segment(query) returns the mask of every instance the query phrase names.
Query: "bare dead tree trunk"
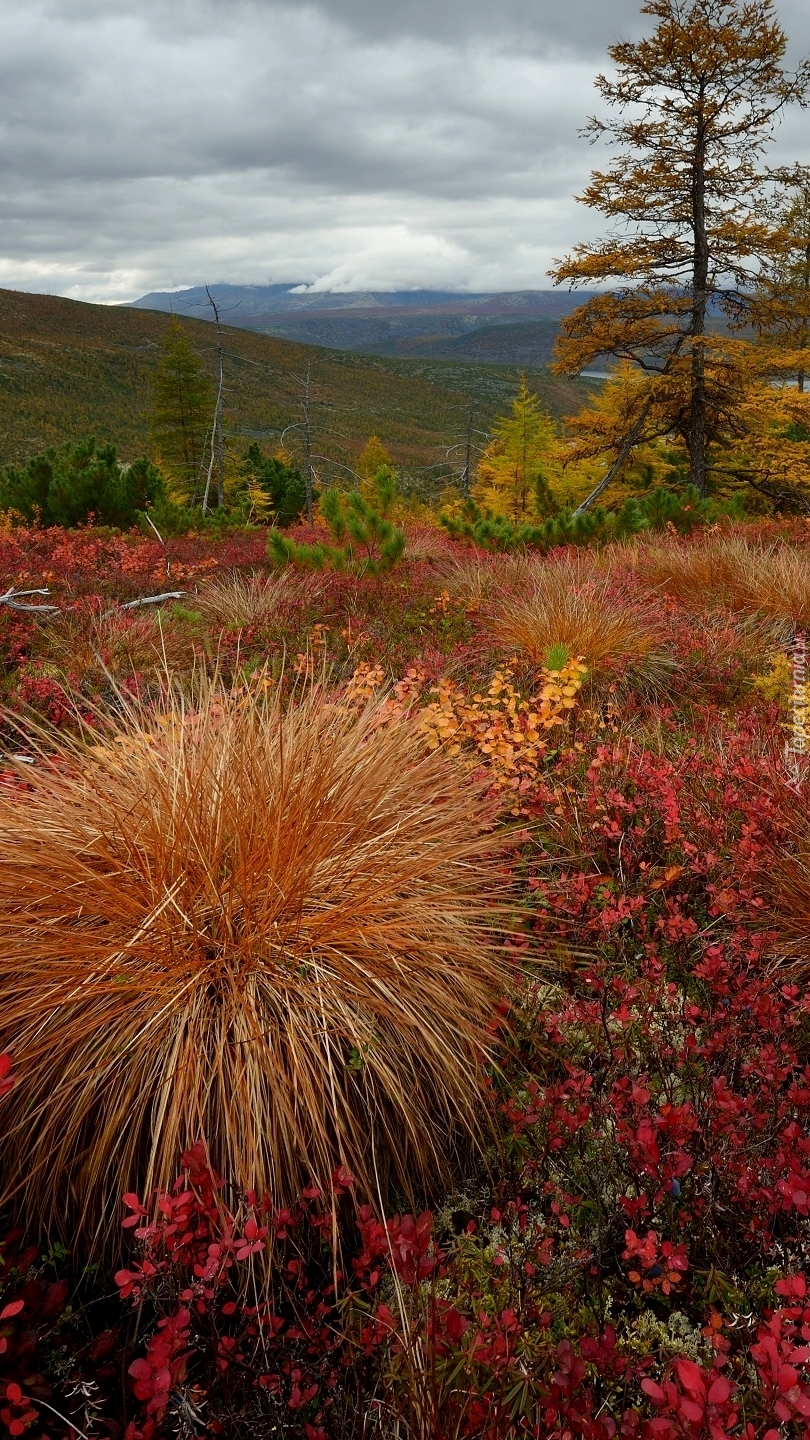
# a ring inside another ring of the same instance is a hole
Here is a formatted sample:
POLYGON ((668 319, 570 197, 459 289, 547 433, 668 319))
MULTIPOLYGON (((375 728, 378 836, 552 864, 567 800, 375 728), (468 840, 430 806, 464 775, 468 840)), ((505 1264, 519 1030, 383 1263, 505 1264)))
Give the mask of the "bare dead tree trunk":
POLYGON ((204 493, 202 503, 202 513, 205 514, 207 510, 215 457, 215 430, 216 420, 213 428, 212 426, 211 439, 210 456, 204 493))
POLYGON ((701 496, 706 495, 706 410, 705 343, 709 254, 705 207, 705 141, 704 124, 702 114, 699 120, 693 163, 692 186, 692 217, 694 242, 692 288, 692 312, 690 330, 692 341, 690 385, 689 435, 690 478, 701 496))
MULTIPOLYGON (((223 350, 219 309, 206 284, 206 293, 214 314, 216 327, 218 367, 218 387, 212 435, 212 461, 215 454, 217 467, 217 500, 219 509, 224 508, 224 442, 222 421, 223 373, 223 350)), ((208 485, 206 491, 206 502, 208 493, 208 485)), ((211 471, 209 467, 209 483, 211 471)), ((203 510, 206 506, 204 501, 203 510)))
POLYGON ((311 361, 308 360, 303 402, 302 406, 304 414, 305 446, 305 483, 306 503, 308 524, 311 526, 313 522, 313 485, 312 462, 312 432, 310 412, 311 377, 311 361))
POLYGON ((468 412, 466 439, 465 457, 461 488, 465 500, 469 498, 471 487, 472 440, 472 427, 474 407, 471 399, 468 412))

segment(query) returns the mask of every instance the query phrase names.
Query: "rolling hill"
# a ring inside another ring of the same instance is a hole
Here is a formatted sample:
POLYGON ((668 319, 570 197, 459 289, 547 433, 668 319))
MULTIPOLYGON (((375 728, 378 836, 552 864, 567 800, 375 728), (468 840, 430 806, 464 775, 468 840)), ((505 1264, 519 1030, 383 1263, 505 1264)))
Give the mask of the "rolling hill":
MULTIPOLYGON (((559 290, 546 290, 469 294, 441 291, 356 292, 318 292, 282 285, 253 286, 221 285, 210 287, 224 317, 242 327, 304 343, 387 356, 460 359, 511 365, 547 365, 561 319, 583 300, 581 295, 559 290)), ((194 287, 176 292, 154 292, 133 303, 135 307, 171 311, 210 320, 213 312, 204 287, 194 287)))
POLYGON ((557 324, 552 318, 480 326, 462 335, 424 335, 415 341, 401 340, 398 345, 398 354, 490 365, 496 364, 524 368, 545 367, 550 363, 558 330, 557 324))
MULTIPOLYGON (((301 381, 311 365, 314 419, 324 446, 336 457, 344 448, 349 459, 373 432, 379 434, 401 466, 416 468, 440 463, 448 446, 461 439, 471 401, 477 427, 485 431, 513 394, 518 371, 502 364, 473 364, 461 359, 387 358, 304 345, 231 325, 224 330, 226 421, 231 443, 238 449, 253 439, 275 447, 284 428, 300 420, 301 381)), ((20 462, 45 447, 90 434, 114 441, 125 459, 149 450, 150 377, 168 314, 138 307, 94 305, 51 296, 0 290, 0 463, 20 462)), ((556 416, 578 410, 591 390, 587 381, 566 381, 527 365, 528 380, 556 416)), ((211 325, 202 319, 182 318, 194 346, 214 374, 214 336, 211 325)))

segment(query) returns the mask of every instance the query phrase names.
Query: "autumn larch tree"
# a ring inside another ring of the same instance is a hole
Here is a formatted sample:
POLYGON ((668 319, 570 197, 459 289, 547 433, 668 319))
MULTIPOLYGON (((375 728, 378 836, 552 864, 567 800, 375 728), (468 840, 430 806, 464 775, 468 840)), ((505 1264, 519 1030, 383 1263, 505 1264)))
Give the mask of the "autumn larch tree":
POLYGON ((810 81, 807 61, 791 74, 782 65, 787 43, 770 0, 648 0, 641 12, 657 21, 653 34, 636 42, 622 42, 609 49, 615 73, 596 77, 597 89, 616 115, 606 120, 591 119, 586 130, 593 140, 606 137, 620 149, 608 171, 595 171, 580 200, 609 217, 613 227, 604 241, 578 247, 551 272, 556 284, 611 286, 609 293, 596 294, 563 322, 554 369, 559 373, 576 373, 602 355, 629 361, 650 376, 628 434, 629 444, 671 431, 680 434, 688 447, 690 478, 702 495, 706 491, 707 451, 716 414, 735 402, 733 369, 726 356, 715 374, 711 362, 710 319, 728 312, 738 319, 761 261, 774 251, 774 228, 764 203, 764 179, 758 166, 780 110, 791 101, 804 103, 810 81))
POLYGON ((791 368, 800 393, 804 393, 808 367, 808 350, 810 346, 810 167, 798 164, 771 172, 777 187, 773 215, 779 226, 773 254, 763 269, 751 306, 750 318, 764 344, 773 346, 774 368, 783 374, 791 368))
POLYGON ((359 453, 356 464, 358 474, 365 480, 371 480, 381 467, 393 468, 393 459, 389 451, 377 435, 373 434, 366 443, 359 453))
POLYGON ((552 417, 543 410, 537 395, 529 391, 525 375, 521 375, 518 390, 511 405, 511 413, 495 421, 493 428, 493 440, 483 453, 478 465, 477 497, 497 511, 507 514, 517 523, 539 514, 548 514, 554 509, 554 504, 544 472, 544 462, 556 439, 556 428, 552 417))
POLYGON ((159 459, 188 499, 193 498, 197 486, 207 431, 210 426, 214 400, 213 387, 200 360, 193 349, 181 321, 173 315, 160 341, 159 357, 153 373, 150 422, 152 441, 159 459))

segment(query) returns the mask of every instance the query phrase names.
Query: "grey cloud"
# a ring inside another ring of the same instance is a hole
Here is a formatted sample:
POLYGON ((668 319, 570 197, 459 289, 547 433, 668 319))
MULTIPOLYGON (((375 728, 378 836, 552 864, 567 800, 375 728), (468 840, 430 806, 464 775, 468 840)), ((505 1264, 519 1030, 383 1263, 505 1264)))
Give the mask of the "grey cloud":
MULTIPOLYGON (((544 49, 561 46, 590 56, 603 51, 617 37, 639 33, 643 25, 636 0, 543 0, 441 0, 347 0, 285 0, 298 13, 311 8, 363 39, 426 38, 458 45, 474 35, 496 40, 516 40, 544 49)), ((265 17, 279 8, 279 0, 173 0, 119 0, 118 13, 148 14, 152 27, 164 34, 217 30, 227 32, 238 17, 247 16, 260 29, 265 17)), ((51 0, 50 12, 54 17, 99 19, 110 12, 109 0, 51 0)))
POLYGON ((324 10, 347 23, 360 33, 370 35, 427 35, 452 41, 462 35, 472 33, 494 36, 505 35, 516 36, 541 49, 563 46, 582 54, 600 52, 620 35, 636 33, 640 29, 639 6, 632 0, 568 0, 563 5, 555 0, 503 0, 496 4, 489 0, 406 0, 393 4, 376 4, 374 0, 322 0, 324 10))
MULTIPOLYGON (((550 259, 595 231, 598 221, 571 201, 595 157, 576 133, 596 103, 591 83, 607 42, 639 28, 636 0, 430 0, 327 0, 296 6, 261 0, 93 0, 0 0, 0 165, 4 200, 0 283, 101 298, 130 298, 143 290, 215 280, 299 280, 359 288, 429 284, 484 289, 543 284, 550 259)), ((803 122, 791 117, 781 131, 779 146, 786 158, 808 156, 803 122)), ((798 43, 810 40, 810 20, 799 0, 786 0, 780 11, 798 43)))
POLYGON ((0 155, 7 175, 90 179, 173 175, 179 178, 218 172, 269 170, 327 189, 469 196, 523 191, 534 186, 540 157, 554 170, 553 150, 573 136, 591 80, 587 67, 566 62, 550 67, 531 57, 490 52, 473 41, 458 51, 422 40, 334 47, 336 36, 311 11, 263 13, 267 29, 261 36, 248 24, 244 11, 226 39, 200 33, 175 44, 159 43, 144 23, 124 14, 87 34, 80 25, 81 67, 77 75, 76 32, 54 33, 50 50, 39 25, 28 19, 10 30, 0 76, 7 97, 0 134, 0 155))

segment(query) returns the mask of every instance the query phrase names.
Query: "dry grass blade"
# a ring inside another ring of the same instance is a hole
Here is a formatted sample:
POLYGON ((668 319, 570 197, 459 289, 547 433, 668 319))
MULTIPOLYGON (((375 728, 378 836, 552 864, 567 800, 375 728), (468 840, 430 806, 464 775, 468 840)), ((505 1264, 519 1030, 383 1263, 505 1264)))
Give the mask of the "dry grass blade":
POLYGON ((735 610, 743 607, 737 602, 742 585, 744 598, 748 596, 747 575, 751 567, 752 556, 746 542, 742 542, 743 554, 737 542, 731 543, 727 537, 704 540, 702 536, 699 542, 673 539, 655 544, 623 547, 628 562, 634 561, 637 572, 644 582, 698 608, 712 608, 719 604, 722 608, 735 610))
POLYGON ((782 545, 765 552, 753 576, 752 608, 776 619, 798 626, 810 626, 810 554, 807 550, 782 545))
POLYGON ((0 801, 0 971, 3 997, 2 1044, 13 1046, 20 1084, 6 1103, 4 1190, 32 1224, 63 1228, 81 1212, 83 1225, 114 1232, 121 1191, 171 1182, 183 1147, 202 1136, 214 1164, 237 1185, 288 1197, 310 1176, 325 1185, 335 1164, 346 1164, 367 1191, 377 1170, 407 1184, 444 1166, 457 1134, 480 1135, 486 1112, 479 1081, 494 1005, 506 978, 492 932, 499 917, 491 897, 504 894, 503 840, 484 828, 492 818, 480 796, 440 753, 426 756, 416 722, 384 723, 379 702, 352 716, 316 690, 282 713, 274 699, 219 694, 205 683, 192 712, 170 697, 157 714, 132 708, 83 743, 62 739, 54 763, 25 768, 28 791, 4 789, 0 801))
POLYGON ((504 594, 496 604, 491 623, 494 634, 501 645, 529 658, 533 664, 544 665, 556 647, 563 647, 570 658, 582 656, 596 679, 604 673, 631 675, 653 687, 670 678, 674 664, 664 652, 665 630, 656 618, 654 597, 622 595, 608 575, 600 575, 592 566, 573 561, 535 566, 532 581, 525 594, 504 594))
POLYGON ((452 546, 445 532, 441 530, 434 524, 414 521, 404 523, 406 538, 405 558, 416 563, 436 563, 445 558, 452 546))
POLYGON ((450 594, 469 603, 479 604, 491 601, 506 591, 521 591, 525 589, 533 573, 534 561, 522 552, 495 555, 480 551, 469 553, 455 553, 442 568, 442 579, 450 594))
POLYGON ((810 822, 806 802, 793 792, 781 807, 784 826, 780 844, 774 844, 764 869, 767 907, 762 918, 764 924, 775 931, 775 941, 772 950, 774 963, 804 986, 810 974, 810 822))

